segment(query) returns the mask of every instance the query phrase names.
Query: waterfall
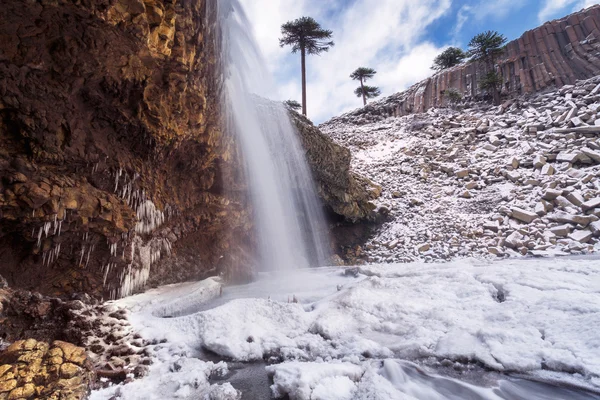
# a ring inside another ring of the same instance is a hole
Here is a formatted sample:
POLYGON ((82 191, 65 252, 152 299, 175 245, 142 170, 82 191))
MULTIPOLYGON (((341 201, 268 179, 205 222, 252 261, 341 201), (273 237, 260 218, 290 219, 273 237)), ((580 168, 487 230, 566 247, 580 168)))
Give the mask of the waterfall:
POLYGON ((255 227, 263 269, 272 271, 325 264, 329 255, 329 244, 322 208, 316 194, 314 183, 294 126, 286 108, 282 103, 269 100, 277 97, 274 83, 268 71, 252 34, 252 28, 238 0, 216 0, 221 34, 221 54, 225 80, 222 103, 224 109, 227 130, 233 134, 241 152, 254 213, 255 227))

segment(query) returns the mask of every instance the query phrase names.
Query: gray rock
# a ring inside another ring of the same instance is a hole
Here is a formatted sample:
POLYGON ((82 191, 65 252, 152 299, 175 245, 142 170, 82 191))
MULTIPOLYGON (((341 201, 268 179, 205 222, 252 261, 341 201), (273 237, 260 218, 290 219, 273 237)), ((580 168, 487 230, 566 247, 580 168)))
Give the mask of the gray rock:
POLYGON ((549 164, 547 164, 543 166, 541 172, 542 175, 546 175, 551 176, 555 174, 555 170, 553 166, 549 164))
POLYGON ((588 226, 591 222, 595 222, 591 216, 576 215, 558 211, 547 216, 549 220, 561 223, 569 223, 576 224, 580 225, 584 227, 588 226))
POLYGON ((594 235, 591 230, 587 229, 585 230, 577 230, 570 235, 569 236, 571 239, 581 243, 587 243, 593 236, 594 235))
POLYGON ((470 172, 469 169, 462 169, 456 172, 456 177, 459 178, 464 178, 468 176, 470 172))
POLYGON ((570 234, 572 230, 572 226, 567 224, 563 224, 565 225, 561 225, 551 228, 550 227, 550 232, 552 232, 555 236, 562 237, 566 237, 570 234))
POLYGON ((513 207, 512 210, 512 217, 518 220, 526 223, 530 223, 539 217, 536 213, 522 209, 517 207, 513 207))
POLYGON ((543 155, 536 155, 534 158, 533 162, 534 166, 536 169, 540 169, 545 165, 546 165, 547 160, 546 159, 543 155))
POLYGON ((594 221, 596 222, 591 223, 589 227, 589 228, 594 235, 594 236, 599 237, 600 237, 600 221, 594 221))
POLYGON ((598 163, 600 163, 600 152, 595 151, 586 147, 585 147, 581 149, 582 153, 584 154, 595 162, 598 163))
POLYGON ((425 252, 429 251, 431 249, 431 245, 429 243, 425 243, 418 246, 417 245, 417 250, 422 253, 425 252))
POLYGON ((542 198, 545 200, 550 201, 552 201, 562 195, 562 191, 553 189, 547 189, 542 198))
POLYGON ((506 246, 515 249, 522 247, 524 236, 522 235, 517 231, 515 231, 506 238, 505 241, 506 246))
POLYGON ((586 212, 589 210, 597 208, 600 208, 600 197, 596 198, 595 198, 581 204, 581 207, 584 212, 586 212))
POLYGON ((565 196, 567 200, 571 203, 576 206, 582 206, 585 200, 582 195, 578 192, 571 192, 565 196))
POLYGON ((581 153, 576 153, 560 152, 557 156, 556 160, 559 162, 567 162, 572 164, 579 160, 581 153))

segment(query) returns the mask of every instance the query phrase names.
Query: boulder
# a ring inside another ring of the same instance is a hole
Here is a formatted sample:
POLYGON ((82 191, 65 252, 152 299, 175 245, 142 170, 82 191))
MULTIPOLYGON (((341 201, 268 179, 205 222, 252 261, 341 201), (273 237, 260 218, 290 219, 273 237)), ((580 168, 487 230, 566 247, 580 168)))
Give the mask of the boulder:
POLYGON ((568 224, 563 224, 565 225, 561 225, 554 227, 550 228, 550 232, 552 232, 555 236, 562 237, 566 237, 570 234, 572 230, 572 226, 568 224))
POLYGON ((518 220, 526 223, 530 223, 534 221, 534 220, 538 218, 538 215, 534 212, 529 211, 516 207, 514 207, 511 209, 512 213, 512 217, 518 220))
POLYGON ((534 166, 536 169, 540 169, 545 165, 547 161, 545 157, 541 155, 538 155, 534 157, 533 162, 534 166))
POLYGON ((581 243, 588 243, 592 238, 594 234, 593 233, 590 229, 587 229, 583 230, 577 230, 575 231, 571 234, 569 236, 571 239, 581 243))
POLYGON ((562 191, 561 190, 549 189, 547 190, 546 190, 542 198, 545 200, 550 201, 552 201, 562 195, 562 191))
POLYGON ((544 175, 551 176, 555 174, 555 170, 553 166, 549 164, 545 164, 542 168, 541 170, 541 174, 544 175))
POLYGON ((600 197, 598 197, 589 200, 581 204, 581 207, 584 212, 597 208, 600 208, 600 197))

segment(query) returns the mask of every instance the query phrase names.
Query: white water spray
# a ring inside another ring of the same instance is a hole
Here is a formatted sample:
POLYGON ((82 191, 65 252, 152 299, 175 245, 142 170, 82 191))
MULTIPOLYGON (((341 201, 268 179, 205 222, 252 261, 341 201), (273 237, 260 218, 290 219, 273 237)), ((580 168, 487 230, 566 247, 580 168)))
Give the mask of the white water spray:
POLYGON ((252 35, 252 29, 238 0, 217 0, 219 22, 222 32, 221 42, 225 83, 223 102, 228 130, 236 136, 244 160, 246 177, 250 189, 262 262, 267 270, 277 270, 324 264, 328 257, 329 247, 323 213, 315 191, 313 180, 302 149, 286 108, 281 102, 275 102, 265 99, 276 98, 274 86, 252 35))

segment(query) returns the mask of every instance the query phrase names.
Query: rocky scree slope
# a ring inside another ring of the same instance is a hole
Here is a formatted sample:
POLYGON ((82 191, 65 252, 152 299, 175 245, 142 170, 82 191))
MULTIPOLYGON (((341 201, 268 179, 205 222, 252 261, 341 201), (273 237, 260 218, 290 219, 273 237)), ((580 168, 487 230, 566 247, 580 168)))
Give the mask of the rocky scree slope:
POLYGON ((363 258, 370 262, 427 260, 446 260, 458 257, 502 257, 506 256, 592 253, 600 249, 600 76, 555 90, 517 98, 495 108, 483 103, 464 104, 460 109, 431 109, 425 113, 396 117, 356 112, 337 117, 319 127, 337 142, 350 148, 353 154, 352 168, 383 186, 379 207, 389 210, 390 218, 367 243, 362 250, 363 258))

